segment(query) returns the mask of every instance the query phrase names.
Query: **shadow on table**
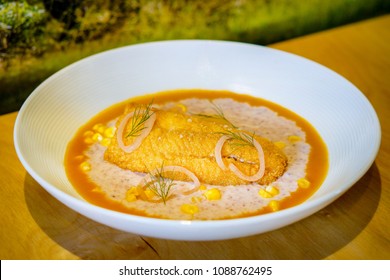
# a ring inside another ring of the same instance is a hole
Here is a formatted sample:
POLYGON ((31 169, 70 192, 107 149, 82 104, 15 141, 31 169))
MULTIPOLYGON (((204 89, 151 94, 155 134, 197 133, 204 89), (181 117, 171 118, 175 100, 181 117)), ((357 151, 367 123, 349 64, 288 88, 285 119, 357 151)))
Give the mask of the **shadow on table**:
POLYGON ((346 194, 327 207, 313 215, 301 221, 275 231, 249 237, 219 241, 196 242, 180 241, 165 240, 143 237, 113 229, 90 220, 63 205, 44 190, 30 175, 26 175, 24 187, 26 201, 30 212, 35 221, 49 237, 66 250, 78 257, 84 259, 323 259, 344 247, 360 233, 367 225, 373 216, 378 206, 381 193, 381 183, 378 169, 375 163, 368 171, 346 194))

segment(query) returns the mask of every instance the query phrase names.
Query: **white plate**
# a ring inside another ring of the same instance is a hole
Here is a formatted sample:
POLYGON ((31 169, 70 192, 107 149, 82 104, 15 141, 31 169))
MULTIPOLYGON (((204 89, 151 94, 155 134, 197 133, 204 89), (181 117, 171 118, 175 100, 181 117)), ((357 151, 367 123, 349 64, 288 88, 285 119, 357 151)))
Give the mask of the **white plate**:
POLYGON ((214 240, 240 237, 261 233, 282 227, 307 217, 329 204, 345 192, 366 172, 373 162, 378 151, 381 137, 379 121, 373 108, 363 94, 347 80, 323 66, 297 56, 269 48, 247 44, 219 41, 185 40, 148 43, 116 49, 89 57, 73 64, 56 73, 45 81, 30 95, 19 112, 14 129, 14 140, 17 153, 26 170, 39 184, 60 201, 72 209, 100 223, 125 231, 152 237, 182 240, 214 240), (75 190, 67 179, 63 165, 66 146, 78 128, 101 110, 117 102, 142 94, 182 88, 222 89, 249 94, 276 102, 306 118, 318 131, 328 147, 330 164, 328 175, 319 190, 308 200, 297 206, 277 212, 253 217, 219 221, 173 221, 129 215, 105 209, 86 202, 75 190))

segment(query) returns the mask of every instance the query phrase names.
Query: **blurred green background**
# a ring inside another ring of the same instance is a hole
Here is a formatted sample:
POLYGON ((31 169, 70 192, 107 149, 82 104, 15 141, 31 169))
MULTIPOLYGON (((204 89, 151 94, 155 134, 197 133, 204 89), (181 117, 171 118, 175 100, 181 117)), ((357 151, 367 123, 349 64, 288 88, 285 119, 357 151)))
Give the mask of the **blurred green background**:
POLYGON ((89 55, 120 46, 151 41, 177 39, 212 39, 238 41, 265 45, 379 15, 390 12, 390 0, 211 0, 207 1, 195 0, 94 0, 38 0, 6 1, 0 0, 0 114, 18 110, 24 101, 36 86, 53 73, 71 63, 89 55))

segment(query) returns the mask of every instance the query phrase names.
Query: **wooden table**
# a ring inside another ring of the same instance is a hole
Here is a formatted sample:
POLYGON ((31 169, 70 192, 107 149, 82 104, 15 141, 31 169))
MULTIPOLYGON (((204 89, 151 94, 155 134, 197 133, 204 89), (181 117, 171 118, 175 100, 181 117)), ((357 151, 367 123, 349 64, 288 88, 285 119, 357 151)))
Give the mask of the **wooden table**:
POLYGON ((318 62, 334 70, 354 83, 367 97, 374 106, 382 125, 382 143, 377 159, 365 175, 344 195, 329 206, 308 218, 287 227, 260 235, 232 240, 209 242, 188 242, 153 239, 118 231, 92 221, 67 208, 51 196, 33 180, 20 163, 14 150, 13 141, 13 128, 17 112, 0 116, 0 211, 1 215, 0 236, 0 259, 7 259, 390 259, 390 123, 390 14, 377 18, 275 44, 271 47, 295 53, 318 62))

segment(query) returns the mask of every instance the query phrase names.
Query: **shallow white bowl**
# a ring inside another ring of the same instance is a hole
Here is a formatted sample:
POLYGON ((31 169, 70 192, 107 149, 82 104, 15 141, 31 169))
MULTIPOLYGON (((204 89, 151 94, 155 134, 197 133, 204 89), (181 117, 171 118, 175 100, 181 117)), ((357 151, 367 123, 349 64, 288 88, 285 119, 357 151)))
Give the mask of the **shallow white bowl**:
POLYGON ((261 233, 282 227, 307 217, 329 204, 345 192, 366 172, 373 162, 378 151, 381 137, 379 121, 373 108, 363 94, 349 82, 337 74, 318 64, 297 56, 265 47, 232 42, 187 40, 149 43, 116 49, 86 58, 63 69, 46 80, 32 93, 21 108, 15 124, 14 139, 17 154, 29 174, 46 190, 57 199, 72 209, 100 223, 125 231, 152 237, 182 240, 214 240, 240 237, 261 233), (137 95, 181 88, 223 89, 260 97, 280 104, 304 117, 315 126, 328 147, 330 165, 328 175, 320 188, 309 200, 295 207, 266 215, 222 221, 173 221, 129 215, 105 209, 86 202, 75 190, 68 180, 63 165, 65 151, 69 141, 79 127, 100 111, 113 104, 137 95))

